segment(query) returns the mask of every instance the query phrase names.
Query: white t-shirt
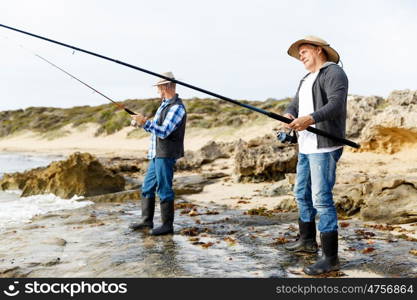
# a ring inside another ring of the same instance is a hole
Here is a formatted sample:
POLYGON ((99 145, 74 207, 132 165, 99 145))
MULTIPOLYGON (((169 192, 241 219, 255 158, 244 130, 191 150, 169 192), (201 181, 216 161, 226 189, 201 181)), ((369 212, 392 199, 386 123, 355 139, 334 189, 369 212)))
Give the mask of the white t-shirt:
MULTIPOLYGON (((300 88, 299 93, 299 112, 298 116, 300 117, 312 114, 314 112, 313 93, 313 85, 319 72, 318 70, 317 72, 311 73, 305 78, 300 88)), ((330 152, 338 149, 343 146, 339 146, 317 149, 317 135, 313 133, 306 130, 298 131, 299 137, 298 135, 299 152, 304 154, 321 153, 330 152)), ((314 123, 311 127, 315 127, 314 123)))

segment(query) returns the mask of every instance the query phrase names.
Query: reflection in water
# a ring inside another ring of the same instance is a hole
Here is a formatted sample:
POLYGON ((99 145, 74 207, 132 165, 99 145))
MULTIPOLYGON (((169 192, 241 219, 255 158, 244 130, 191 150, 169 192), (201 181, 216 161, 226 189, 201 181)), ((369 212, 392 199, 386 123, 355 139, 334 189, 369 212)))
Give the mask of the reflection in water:
POLYGON ((157 238, 147 235, 143 235, 143 255, 147 265, 150 276, 161 277, 176 277, 182 274, 181 268, 177 258, 178 252, 178 246, 174 240, 172 235, 165 236, 161 236, 157 238))

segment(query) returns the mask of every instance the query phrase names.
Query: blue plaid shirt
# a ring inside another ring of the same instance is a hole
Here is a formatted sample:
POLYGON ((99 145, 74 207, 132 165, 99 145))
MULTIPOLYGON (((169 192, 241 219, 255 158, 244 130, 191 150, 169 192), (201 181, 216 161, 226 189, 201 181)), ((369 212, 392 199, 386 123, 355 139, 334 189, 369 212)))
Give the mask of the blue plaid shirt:
POLYGON ((145 131, 152 133, 151 138, 151 142, 148 153, 147 158, 151 159, 155 158, 156 154, 156 138, 158 137, 164 139, 170 135, 178 126, 182 119, 185 114, 185 110, 183 105, 173 105, 169 110, 161 126, 157 124, 160 117, 161 111, 169 104, 172 99, 164 99, 158 109, 153 119, 154 120, 147 120, 143 127, 145 131))

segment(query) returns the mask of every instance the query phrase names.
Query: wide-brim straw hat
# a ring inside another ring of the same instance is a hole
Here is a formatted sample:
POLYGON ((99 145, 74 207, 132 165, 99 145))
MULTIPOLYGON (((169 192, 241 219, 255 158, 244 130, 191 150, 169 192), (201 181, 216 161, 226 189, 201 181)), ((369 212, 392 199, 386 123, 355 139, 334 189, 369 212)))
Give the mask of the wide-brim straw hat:
POLYGON ((314 36, 307 36, 303 39, 301 39, 293 43, 289 48, 287 52, 289 55, 299 60, 299 49, 300 45, 305 44, 310 44, 322 47, 325 52, 326 52, 328 60, 335 63, 339 63, 340 57, 336 50, 331 47, 329 43, 328 43, 324 40, 318 37, 314 36))
MULTIPOLYGON (((163 85, 171 82, 171 81, 161 78, 157 83, 152 86, 154 86, 163 85)), ((172 72, 166 72, 161 74, 162 75, 169 78, 174 79, 175 79, 175 78, 172 72)))

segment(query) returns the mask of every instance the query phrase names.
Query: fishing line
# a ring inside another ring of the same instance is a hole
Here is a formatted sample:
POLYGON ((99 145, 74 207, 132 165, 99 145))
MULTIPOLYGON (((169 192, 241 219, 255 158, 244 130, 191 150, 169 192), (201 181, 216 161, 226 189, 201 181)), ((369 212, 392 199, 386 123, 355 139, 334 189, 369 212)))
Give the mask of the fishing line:
MULTIPOLYGON (((44 57, 38 54, 32 50, 14 41, 18 47, 19 47, 25 51, 35 56, 52 66, 61 71, 82 84, 105 98, 110 101, 114 104, 120 109, 124 110, 131 115, 136 115, 136 113, 130 110, 123 105, 115 101, 109 97, 93 87, 70 73, 44 57)), ((0 36, 10 41, 11 39, 7 37, 3 36, 0 36)))

